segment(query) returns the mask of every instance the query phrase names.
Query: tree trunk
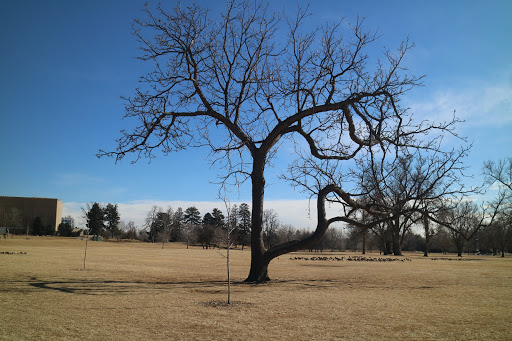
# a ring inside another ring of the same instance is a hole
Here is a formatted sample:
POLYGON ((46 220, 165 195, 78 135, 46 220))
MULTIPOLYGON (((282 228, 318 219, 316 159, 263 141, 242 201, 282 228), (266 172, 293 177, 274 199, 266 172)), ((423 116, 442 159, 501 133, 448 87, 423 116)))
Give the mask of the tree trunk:
POLYGON ((393 243, 393 254, 396 256, 400 256, 402 255, 401 250, 400 244, 398 243, 393 243))
POLYGON ((386 240, 384 243, 384 247, 383 254, 386 255, 390 255, 392 252, 392 243, 390 241, 386 240))
MULTIPOLYGON (((396 256, 402 256, 401 252, 400 233, 400 222, 398 221, 392 221, 392 240, 393 254, 396 256)), ((398 218, 395 219, 398 220, 398 218)))
POLYGON ((424 257, 428 257, 429 251, 429 246, 431 242, 430 234, 428 228, 427 228, 425 232, 426 232, 425 240, 425 244, 424 257))
POLYGON ((459 242, 459 243, 456 244, 457 250, 457 255, 458 257, 462 257, 463 249, 463 244, 459 242))
POLYGON ((260 179, 261 182, 256 182, 258 174, 253 171, 252 177, 253 183, 253 215, 252 220, 253 224, 251 234, 251 267, 249 275, 245 281, 259 283, 264 282, 269 280, 268 271, 268 266, 271 260, 281 255, 298 250, 306 249, 315 245, 325 233, 330 222, 327 221, 325 211, 325 203, 327 195, 335 189, 335 185, 329 185, 319 191, 317 202, 317 210, 318 220, 317 227, 312 234, 300 240, 294 240, 280 244, 266 250, 263 244, 262 225, 263 202, 264 180, 262 175, 260 179))
POLYGON ((366 254, 366 232, 367 234, 366 230, 364 230, 362 236, 362 253, 363 255, 366 254))
POLYGON ((261 156, 253 155, 253 169, 251 174, 252 188, 252 206, 251 229, 251 266, 249 275, 245 281, 248 282, 263 282, 269 280, 268 273, 268 265, 271 259, 266 259, 265 254, 265 248, 263 243, 262 226, 263 214, 264 192, 265 182, 264 175, 265 157, 261 156))
POLYGON ((424 257, 428 257, 429 253, 429 247, 427 242, 426 241, 424 253, 424 257))
POLYGON ((429 223, 428 218, 424 217, 424 221, 423 221, 425 233, 425 244, 424 257, 428 257, 430 241, 431 241, 430 234, 429 223))
POLYGON ((245 282, 251 282, 260 283, 265 282, 270 280, 268 273, 268 267, 270 260, 266 257, 263 254, 255 257, 253 253, 252 255, 251 262, 251 266, 249 275, 245 282))

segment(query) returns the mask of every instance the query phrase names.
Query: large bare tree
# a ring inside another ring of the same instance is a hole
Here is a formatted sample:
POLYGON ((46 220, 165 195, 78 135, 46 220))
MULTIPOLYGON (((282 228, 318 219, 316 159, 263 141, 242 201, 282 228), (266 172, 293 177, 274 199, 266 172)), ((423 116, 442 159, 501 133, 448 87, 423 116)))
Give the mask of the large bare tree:
MULTIPOLYGON (((196 146, 208 146, 211 151, 211 162, 227 169, 221 176, 222 185, 251 181, 252 189, 251 269, 246 281, 259 282, 268 280, 268 264, 274 258, 284 253, 306 247, 322 236, 328 226, 325 215, 320 214, 317 230, 308 238, 266 248, 262 235, 262 221, 264 209, 265 169, 276 155, 279 145, 287 141, 305 146, 305 152, 322 161, 346 161, 375 148, 386 152, 393 146, 429 148, 429 142, 416 138, 434 129, 450 129, 452 123, 440 124, 414 120, 400 104, 401 96, 421 82, 421 77, 411 76, 402 64, 404 57, 413 45, 407 39, 394 51, 385 49, 381 55, 375 57, 377 33, 364 31, 362 19, 351 25, 342 20, 313 27, 314 21, 305 8, 289 16, 276 14, 259 2, 228 1, 225 11, 217 16, 196 5, 179 5, 172 9, 146 7, 145 17, 135 21, 134 30, 142 52, 140 59, 153 65, 153 70, 141 78, 141 85, 132 97, 126 98, 125 116, 138 122, 134 129, 123 131, 116 151, 100 151, 99 156, 114 156, 118 160, 129 154, 135 154, 135 161, 142 157, 153 158, 159 151, 165 154, 196 146)), ((319 190, 318 211, 322 211, 325 197, 338 189, 330 185, 319 190)))

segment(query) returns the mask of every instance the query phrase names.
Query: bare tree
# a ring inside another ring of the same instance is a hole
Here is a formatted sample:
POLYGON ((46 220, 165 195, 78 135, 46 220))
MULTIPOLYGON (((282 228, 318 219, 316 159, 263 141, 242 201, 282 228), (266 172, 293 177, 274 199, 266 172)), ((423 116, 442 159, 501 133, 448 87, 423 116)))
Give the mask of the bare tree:
POLYGON ((343 236, 342 231, 336 228, 330 228, 326 233, 324 237, 325 238, 327 239, 327 247, 332 251, 339 251, 343 250, 343 236))
POLYGON ((156 223, 158 219, 158 215, 160 211, 161 213, 161 208, 155 205, 154 205, 147 213, 144 226, 147 232, 152 243, 156 242, 158 232, 156 223))
POLYGON ((489 204, 498 211, 498 218, 495 224, 487 229, 491 236, 492 242, 500 247, 502 257, 505 257, 505 250, 508 243, 512 238, 512 157, 510 157, 496 161, 488 161, 484 163, 483 172, 486 184, 490 186, 496 185, 498 189, 497 197, 489 204))
POLYGON ((466 242, 472 238, 482 226, 483 216, 481 219, 477 205, 468 201, 466 201, 461 203, 456 207, 448 211, 445 217, 445 221, 449 221, 449 226, 451 227, 448 231, 450 238, 456 247, 457 251, 458 257, 462 257, 462 253, 466 242))
POLYGON ((432 240, 438 233, 437 225, 436 225, 429 220, 427 215, 423 215, 422 218, 422 223, 424 231, 425 237, 425 242, 424 257, 428 257, 432 240))
MULTIPOLYGON (((146 7, 145 18, 135 21, 134 32, 141 45, 142 55, 140 59, 154 64, 154 69, 141 79, 141 85, 132 97, 126 98, 125 117, 139 121, 135 128, 123 131, 116 151, 100 151, 99 156, 112 156, 119 160, 133 152, 136 161, 142 157, 153 158, 159 150, 165 154, 196 146, 208 146, 211 151, 211 162, 227 170, 220 178, 221 185, 238 184, 250 179, 252 187, 251 269, 246 281, 259 282, 268 280, 268 264, 274 257, 306 246, 322 235, 328 224, 320 212, 318 226, 313 238, 266 248, 264 244, 262 223, 264 208, 265 168, 277 154, 279 146, 287 141, 305 146, 308 154, 326 162, 330 160, 345 161, 376 148, 386 151, 392 146, 430 148, 431 142, 421 143, 412 137, 427 134, 434 129, 450 130, 453 122, 434 124, 424 121, 416 122, 400 104, 401 95, 422 82, 421 77, 411 76, 402 64, 405 55, 414 45, 405 40, 395 51, 386 50, 380 58, 371 58, 367 51, 377 39, 377 33, 364 31, 362 19, 349 26, 341 20, 308 30, 308 9, 299 9, 295 15, 280 17, 259 2, 228 1, 225 12, 213 19, 209 12, 197 5, 185 6, 179 5, 172 9, 146 7)), ((318 192, 319 201, 340 189, 329 185, 318 192)))
POLYGON ((483 173, 486 178, 487 184, 491 185, 495 183, 499 184, 504 190, 509 192, 509 195, 512 195, 512 156, 507 158, 503 159, 496 162, 494 161, 488 161, 484 163, 483 173))
POLYGON ((127 224, 123 221, 121 221, 120 224, 120 228, 123 233, 123 237, 121 238, 130 239, 137 239, 137 228, 134 222, 130 220, 127 224))
POLYGON ((491 242, 495 247, 492 254, 497 254, 497 250, 501 251, 501 257, 505 257, 505 253, 507 252, 507 249, 511 250, 512 234, 512 222, 509 216, 504 215, 500 214, 494 223, 486 228, 485 231, 488 235, 491 242))
POLYGON ((184 223, 183 226, 182 234, 186 243, 186 248, 188 249, 191 243, 195 241, 196 239, 197 233, 197 229, 200 225, 193 225, 189 223, 184 223))
MULTIPOLYGON (((14 207, 11 207, 8 212, 7 215, 6 227, 7 226, 14 228, 22 227, 23 216, 22 216, 21 212, 18 208, 14 207)), ((28 226, 27 228, 27 235, 28 233, 28 226)))
POLYGON ((278 217, 278 215, 276 211, 272 209, 265 209, 263 213, 263 219, 262 221, 264 238, 264 242, 267 248, 269 248, 276 244, 277 235, 276 234, 278 228, 280 224, 278 217))
POLYGON ((228 292, 228 296, 227 303, 231 305, 231 287, 230 266, 230 250, 233 244, 232 233, 236 230, 236 226, 231 225, 234 219, 231 219, 231 215, 236 212, 232 212, 232 207, 229 198, 228 200, 224 194, 221 198, 224 202, 227 214, 227 219, 225 224, 226 242, 226 260, 227 270, 228 292))

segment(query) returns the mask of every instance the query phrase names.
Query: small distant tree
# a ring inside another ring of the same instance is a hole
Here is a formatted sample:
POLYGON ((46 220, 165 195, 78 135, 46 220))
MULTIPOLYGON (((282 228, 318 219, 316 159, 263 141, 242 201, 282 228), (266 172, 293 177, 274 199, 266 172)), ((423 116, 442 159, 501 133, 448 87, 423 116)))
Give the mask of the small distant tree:
POLYGON ((104 229, 104 211, 97 202, 94 202, 86 212, 84 209, 84 213, 86 220, 86 225, 89 231, 89 234, 96 236, 100 235, 104 229))
POLYGON ((38 215, 33 221, 31 231, 33 235, 43 235, 45 231, 45 227, 42 220, 38 215))
MULTIPOLYGON (((7 226, 15 228, 22 227, 23 225, 23 218, 21 212, 18 208, 13 207, 12 206, 7 213, 7 226)), ((28 230, 27 233, 28 235, 28 230)))
POLYGON ((120 232, 119 230, 120 216, 118 209, 118 204, 114 205, 110 203, 108 203, 105 208, 104 211, 105 227, 111 234, 112 238, 120 232))
POLYGON ((231 236, 233 243, 236 244, 238 243, 237 237, 237 233, 239 222, 238 210, 239 211, 238 205, 234 204, 230 207, 230 213, 228 217, 228 223, 234 230, 233 229, 233 234, 231 236))
POLYGON ((182 235, 183 233, 184 241, 185 239, 187 249, 188 249, 190 244, 194 241, 196 240, 197 232, 197 226, 199 225, 193 225, 186 223, 183 226, 182 235))
MULTIPOLYGON (((432 242, 441 231, 441 226, 436 222, 431 220, 424 214, 421 219, 421 225, 422 225, 425 237, 424 240, 424 258, 429 256, 430 249, 432 242)), ((446 214, 443 208, 442 209, 435 214, 437 220, 443 220, 442 216, 446 214)))
POLYGON ((251 212, 248 204, 242 203, 238 209, 238 221, 237 236, 239 244, 241 244, 243 250, 245 245, 247 245, 250 243, 251 229, 251 212))
POLYGON ((500 215, 493 224, 486 228, 485 232, 487 233, 491 243, 495 247, 492 253, 496 254, 497 249, 501 252, 501 257, 505 257, 505 252, 511 248, 512 236, 512 222, 508 216, 500 215))
POLYGON ((213 246, 214 246, 215 237, 216 233, 216 226, 204 223, 200 225, 196 225, 196 233, 197 241, 201 244, 203 248, 208 249, 213 246))
POLYGON ((509 199, 512 199, 512 157, 510 157, 497 161, 488 161, 484 163, 483 173, 486 178, 487 184, 491 185, 495 183, 499 185, 502 191, 507 192, 509 199))
POLYGON ((198 237, 198 230, 201 226, 201 220, 200 211, 194 206, 189 207, 184 211, 183 220, 185 228, 184 233, 186 240, 187 244, 187 248, 189 247, 190 243, 194 241, 198 237))
POLYGON ((220 210, 217 208, 213 208, 212 213, 213 220, 214 226, 221 228, 224 226, 225 222, 225 217, 221 210, 220 210))
POLYGON ((48 236, 52 236, 55 235, 56 232, 55 227, 54 225, 48 224, 47 226, 46 224, 45 232, 44 234, 48 236))
POLYGON ((73 233, 73 229, 72 225, 68 222, 63 223, 59 224, 58 231, 59 236, 66 237, 71 237, 73 233))
POLYGON ((461 203, 454 208, 448 211, 443 218, 449 225, 448 234, 456 248, 458 257, 462 257, 462 254, 467 241, 473 238, 473 237, 483 225, 482 223, 484 219, 481 215, 476 204, 466 201, 461 203))
POLYGON ((165 243, 170 241, 172 233, 174 212, 172 208, 168 207, 166 211, 163 211, 158 214, 158 217, 159 225, 161 225, 161 231, 159 234, 159 238, 162 243, 162 248, 164 248, 165 243))
POLYGON ((332 251, 342 251, 343 249, 343 236, 342 231, 336 228, 331 228, 326 231, 326 233, 323 238, 325 238, 326 242, 326 246, 332 251))
POLYGON ((496 161, 488 161, 484 163, 483 173, 486 180, 486 184, 490 186, 494 185, 497 186, 498 193, 491 205, 494 209, 498 211, 498 218, 495 224, 489 227, 487 231, 490 235, 490 241, 500 249, 502 257, 504 257, 507 246, 512 238, 512 163, 512 156, 504 159, 496 161))
POLYGON ((184 213, 181 207, 178 207, 174 213, 173 214, 172 223, 171 236, 170 240, 173 241, 182 241, 184 236, 183 237, 184 219, 184 213))
POLYGON ((157 239, 157 236, 161 231, 162 225, 161 227, 158 221, 158 216, 160 212, 161 214, 161 208, 157 207, 159 206, 154 205, 147 214, 145 221, 145 226, 150 240, 153 244, 157 239))
POLYGON ((206 213, 203 218, 202 221, 204 225, 210 225, 215 226, 215 222, 213 217, 210 213, 206 213))
POLYGON ((377 238, 379 245, 379 250, 381 254, 387 255, 392 253, 392 240, 391 233, 387 227, 387 223, 381 222, 370 227, 374 237, 377 238))
POLYGON ((137 227, 136 227, 134 222, 133 221, 129 221, 128 224, 125 225, 123 229, 123 238, 126 239, 137 239, 137 227))
POLYGON ((225 226, 224 216, 222 212, 218 208, 214 208, 211 213, 206 213, 203 218, 202 222, 202 226, 198 232, 198 240, 203 246, 207 248, 212 245, 217 241, 222 241, 224 238, 218 234, 222 234, 223 230, 225 226))
POLYGON ((362 254, 366 254, 367 245, 367 241, 369 237, 368 229, 348 224, 350 225, 347 226, 348 232, 347 247, 354 251, 361 249, 362 254))
POLYGON ((267 248, 269 248, 278 243, 277 232, 280 224, 277 212, 272 209, 265 209, 263 213, 263 222, 262 220, 263 228, 264 242, 267 248))
POLYGON ((201 224, 201 220, 200 211, 194 206, 187 208, 184 213, 184 219, 185 223, 192 225, 199 225, 201 224))

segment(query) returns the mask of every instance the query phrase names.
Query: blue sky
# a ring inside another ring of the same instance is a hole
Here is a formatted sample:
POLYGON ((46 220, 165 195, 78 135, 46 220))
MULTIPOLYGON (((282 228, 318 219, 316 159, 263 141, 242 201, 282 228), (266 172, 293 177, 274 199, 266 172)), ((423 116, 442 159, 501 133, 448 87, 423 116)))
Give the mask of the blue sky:
MULTIPOLYGON (((219 173, 206 162, 207 150, 195 149, 154 159, 149 165, 145 159, 134 165, 126 161, 115 164, 113 159, 98 159, 95 155, 99 149, 113 149, 120 129, 130 127, 130 122, 122 121, 123 103, 119 96, 130 96, 148 66, 134 58, 139 55, 137 43, 131 33, 131 21, 140 16, 145 1, 37 1, 22 0, 3 3, 0 13, 0 39, 2 50, 0 57, 0 195, 59 198, 64 202, 65 214, 79 215, 81 206, 93 201, 119 203, 123 220, 135 220, 140 226, 146 210, 153 204, 187 207, 195 203, 203 214, 214 207, 223 207, 217 198, 218 186, 211 183, 219 173)), ((405 62, 414 73, 427 75, 424 87, 417 88, 405 98, 406 103, 421 117, 438 118, 449 117, 454 110, 466 122, 460 125, 459 132, 475 144, 468 161, 477 183, 482 180, 478 177, 483 160, 512 156, 512 1, 317 1, 311 5, 312 21, 334 20, 343 16, 353 22, 357 16, 366 17, 366 27, 379 30, 382 36, 375 47, 396 47, 407 37, 417 45, 405 62)), ((314 226, 314 222, 306 218, 304 195, 273 178, 287 165, 277 162, 275 170, 269 172, 270 185, 266 193, 269 206, 277 209, 283 222, 301 226, 314 226)), ((232 202, 250 202, 250 189, 243 186, 240 195, 233 193, 232 202)), ((295 9, 299 1, 272 1, 272 6, 295 9)), ((222 2, 214 2, 218 9, 222 2)))

